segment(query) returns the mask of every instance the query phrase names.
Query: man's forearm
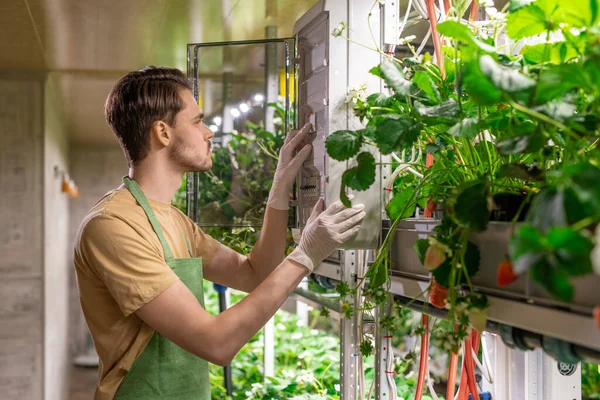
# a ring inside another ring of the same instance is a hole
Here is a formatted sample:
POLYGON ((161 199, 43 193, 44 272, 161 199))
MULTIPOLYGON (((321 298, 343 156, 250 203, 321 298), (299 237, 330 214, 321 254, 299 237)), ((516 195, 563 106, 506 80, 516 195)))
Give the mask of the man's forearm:
POLYGON ((250 340, 273 315, 294 290, 307 273, 306 267, 292 260, 284 260, 259 286, 241 301, 215 317, 219 328, 218 335, 215 335, 220 353, 224 358, 221 362, 225 365, 232 359, 242 346, 250 340))
POLYGON ((265 214, 262 230, 259 238, 248 257, 249 262, 256 273, 260 283, 280 264, 284 257, 285 253, 287 234, 288 210, 280 210, 269 207, 267 207, 265 214))

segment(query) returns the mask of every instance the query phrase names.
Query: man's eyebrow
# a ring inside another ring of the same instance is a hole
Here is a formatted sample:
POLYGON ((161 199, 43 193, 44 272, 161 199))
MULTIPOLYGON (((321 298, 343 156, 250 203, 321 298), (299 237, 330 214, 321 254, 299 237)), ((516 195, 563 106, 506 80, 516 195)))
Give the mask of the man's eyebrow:
POLYGON ((195 121, 201 121, 204 117, 205 116, 203 112, 201 112, 192 120, 195 121))

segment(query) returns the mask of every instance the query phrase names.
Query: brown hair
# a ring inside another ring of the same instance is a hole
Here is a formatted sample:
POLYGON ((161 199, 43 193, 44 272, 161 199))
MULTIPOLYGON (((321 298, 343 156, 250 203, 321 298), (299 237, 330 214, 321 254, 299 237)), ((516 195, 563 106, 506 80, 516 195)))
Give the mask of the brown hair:
POLYGON ((107 98, 105 106, 105 118, 118 140, 131 167, 142 160, 148 155, 150 143, 149 139, 150 131, 155 121, 162 120, 171 126, 175 126, 176 116, 183 109, 184 103, 178 91, 190 88, 186 76, 178 69, 149 66, 141 70, 132 72, 121 78, 111 90, 107 98))

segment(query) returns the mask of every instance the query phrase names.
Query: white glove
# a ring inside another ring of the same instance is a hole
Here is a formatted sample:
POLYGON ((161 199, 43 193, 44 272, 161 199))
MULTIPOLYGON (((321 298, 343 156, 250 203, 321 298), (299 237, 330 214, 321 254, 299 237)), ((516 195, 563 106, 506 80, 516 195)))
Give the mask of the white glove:
POLYGON ((362 221, 366 214, 363 210, 365 205, 360 204, 348 209, 339 201, 332 204, 326 210, 322 212, 324 202, 321 198, 312 210, 312 213, 303 231, 299 244, 287 258, 295 261, 307 267, 311 274, 315 267, 325 259, 342 244, 357 234, 360 228, 362 221))
POLYGON ((307 143, 307 137, 312 128, 312 124, 307 124, 300 130, 296 130, 292 131, 287 135, 283 146, 280 151, 278 162, 272 186, 269 195, 267 206, 280 210, 289 210, 289 196, 299 170, 303 163, 308 157, 312 149, 311 142, 307 143), (294 157, 293 153, 301 144, 305 144, 298 153, 294 157))

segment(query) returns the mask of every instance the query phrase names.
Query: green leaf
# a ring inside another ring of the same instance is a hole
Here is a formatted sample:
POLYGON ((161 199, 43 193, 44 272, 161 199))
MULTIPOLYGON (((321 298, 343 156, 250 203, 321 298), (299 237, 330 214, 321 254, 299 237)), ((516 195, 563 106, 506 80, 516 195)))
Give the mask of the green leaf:
POLYGON ((544 175, 542 171, 536 166, 532 166, 524 164, 511 163, 509 164, 504 164, 499 168, 496 176, 499 178, 510 178, 519 179, 525 181, 532 181, 543 180, 544 175))
POLYGON ((521 51, 521 53, 527 62, 534 64, 541 64, 545 60, 546 63, 559 64, 572 59, 578 56, 577 50, 569 43, 565 42, 555 42, 553 43, 544 43, 533 45, 524 46, 521 51), (544 52, 547 52, 544 60, 544 52))
POLYGON ((413 86, 411 82, 405 79, 402 70, 402 66, 397 62, 386 60, 381 63, 380 67, 383 78, 387 85, 393 89, 396 94, 403 96, 407 96, 411 94, 413 86))
POLYGON ((386 208, 386 212, 390 219, 394 220, 398 218, 407 218, 413 215, 415 211, 416 207, 416 203, 415 188, 406 188, 399 193, 394 196, 391 201, 387 204, 386 208))
POLYGON ((426 72, 420 70, 416 71, 412 79, 413 83, 430 98, 430 100, 436 104, 440 103, 441 99, 439 91, 433 80, 430 75, 426 72))
POLYGON ((535 80, 532 79, 520 73, 519 70, 505 67, 500 65, 489 55, 484 55, 480 57, 479 63, 482 74, 488 78, 493 84, 497 88, 503 91, 511 93, 527 89, 535 86, 535 80))
POLYGON ((466 90, 467 94, 478 104, 483 105, 495 105, 501 101, 502 97, 502 92, 496 88, 488 78, 481 72, 480 65, 478 60, 474 60, 467 63, 464 68, 462 76, 462 84, 466 90))
POLYGON ((540 252, 545 250, 541 233, 537 229, 532 226, 527 224, 523 224, 518 229, 513 237, 509 240, 509 256, 512 261, 515 262, 521 257, 526 254, 540 252))
POLYGON ((362 136, 352 131, 343 130, 341 131, 337 131, 328 136, 325 143, 328 154, 334 159, 340 161, 346 160, 356 155, 360 150, 362 143, 362 136))
POLYGON ((373 104, 377 106, 386 106, 389 101, 390 101, 390 97, 382 93, 376 93, 369 95, 367 98, 367 102, 371 104, 373 104))
POLYGON ((600 168, 585 162, 565 166, 562 171, 568 185, 576 194, 581 203, 588 208, 589 212, 593 215, 600 214, 600 185, 597 183, 600 182, 600 168))
POLYGON ((425 256, 427 250, 429 246, 429 241, 426 239, 418 239, 415 243, 413 247, 421 263, 424 264, 425 256))
POLYGON ((535 132, 527 135, 517 136, 499 141, 497 142, 496 147, 499 153, 503 155, 522 154, 534 153, 540 150, 546 144, 546 139, 541 132, 535 132))
POLYGON ((467 182, 459 186, 456 201, 453 207, 455 219, 459 225, 469 228, 475 232, 479 232, 485 230, 489 221, 488 199, 488 183, 482 180, 467 182))
MULTIPOLYGON (((467 244, 467 249, 465 253, 465 268, 470 277, 476 275, 479 269, 480 261, 480 253, 479 249, 476 245, 469 241, 467 244)), ((446 288, 449 288, 450 284, 450 276, 452 269, 452 265, 450 260, 445 260, 439 267, 431 272, 437 283, 446 288)), ((460 280, 456 282, 456 286, 467 282, 463 274, 460 280)))
POLYGON ((376 171, 375 168, 375 158, 370 152, 362 152, 357 157, 358 165, 345 171, 342 177, 342 181, 349 187, 356 190, 362 191, 367 189, 374 183, 376 171))
POLYGON ((516 41, 528 37, 540 34, 546 32, 546 16, 543 10, 535 4, 531 4, 509 13, 507 20, 506 31, 510 38, 516 41))
POLYGON ((585 89, 591 86, 587 80, 586 74, 581 73, 581 66, 574 64, 561 64, 545 69, 541 75, 538 82, 535 99, 536 103, 542 104, 561 96, 569 91, 577 88, 581 88, 585 89))
POLYGON ((553 226, 567 226, 567 216, 565 208, 565 199, 563 191, 558 191, 555 187, 549 186, 542 189, 533 200, 531 208, 528 214, 527 219, 533 227, 544 233, 553 226))
POLYGON ((373 346, 370 340, 363 340, 360 345, 360 349, 361 353, 364 357, 367 357, 371 355, 373 351, 373 346))
POLYGON ((464 43, 475 47, 485 52, 492 53, 496 53, 496 48, 485 43, 477 39, 470 28, 466 25, 456 21, 448 20, 438 25, 438 31, 444 36, 455 39, 464 43))
POLYGON ((585 275, 593 272, 590 254, 594 247, 594 242, 587 237, 567 227, 552 227, 547 232, 546 237, 548 244, 552 249, 556 257, 558 267, 562 269, 570 275, 575 276, 585 275))
MULTIPOLYGON (((574 104, 564 101, 554 100, 540 106, 533 107, 534 110, 551 117, 563 123, 565 120, 574 116, 577 108, 574 104)), ((560 142, 555 144, 560 145, 560 142)))
POLYGON ((466 118, 461 121, 449 129, 448 133, 453 136, 466 138, 471 139, 480 133, 479 121, 477 117, 472 118, 466 118))
POLYGON ((452 263, 448 259, 439 266, 431 272, 437 283, 446 288, 449 288, 450 284, 450 275, 452 268, 452 263))
POLYGON ((411 147, 417 139, 420 133, 422 126, 422 124, 415 121, 407 116, 399 116, 399 119, 387 119, 377 126, 377 131, 375 134, 375 140, 380 150, 384 154, 389 154, 392 152, 403 149, 407 149, 411 147))
POLYGON ((535 281, 539 283, 548 290, 548 291, 559 299, 565 302, 571 302, 574 292, 573 287, 569 281, 568 276, 565 272, 557 269, 548 262, 545 257, 531 267, 530 272, 530 277, 535 281))
POLYGON ((417 113, 431 124, 441 123, 454 124, 459 113, 458 103, 454 99, 450 99, 438 105, 430 107, 424 107, 419 103, 415 103, 417 113))
MULTIPOLYGON (((467 249, 465 253, 465 263, 464 267, 465 267, 470 277, 476 275, 479 270, 480 260, 481 259, 479 247, 473 243, 469 241, 467 244, 467 249)), ((462 279, 460 283, 463 283, 462 279)))
POLYGON ((369 138, 375 140, 376 133, 377 129, 375 127, 371 126, 367 126, 367 127, 358 131, 357 132, 364 137, 369 138))
POLYGON ((376 66, 372 68, 369 71, 370 74, 374 75, 383 79, 384 77, 381 69, 380 66, 376 66))

